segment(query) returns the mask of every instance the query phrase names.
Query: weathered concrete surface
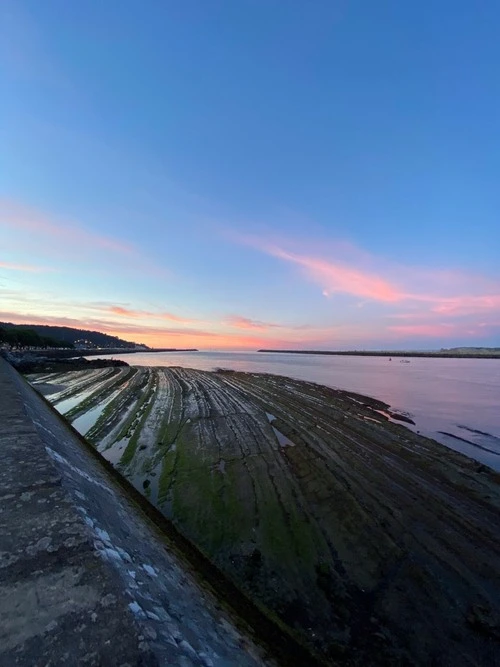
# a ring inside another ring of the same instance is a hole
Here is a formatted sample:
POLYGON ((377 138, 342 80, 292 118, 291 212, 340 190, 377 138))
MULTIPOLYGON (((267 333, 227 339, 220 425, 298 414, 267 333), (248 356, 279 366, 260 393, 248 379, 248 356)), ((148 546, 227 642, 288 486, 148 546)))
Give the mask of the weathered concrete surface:
POLYGON ((51 665, 160 665, 253 666, 273 663, 249 636, 238 629, 230 616, 166 548, 158 533, 106 471, 13 369, 0 359, 0 666, 24 665, 32 667, 51 665))

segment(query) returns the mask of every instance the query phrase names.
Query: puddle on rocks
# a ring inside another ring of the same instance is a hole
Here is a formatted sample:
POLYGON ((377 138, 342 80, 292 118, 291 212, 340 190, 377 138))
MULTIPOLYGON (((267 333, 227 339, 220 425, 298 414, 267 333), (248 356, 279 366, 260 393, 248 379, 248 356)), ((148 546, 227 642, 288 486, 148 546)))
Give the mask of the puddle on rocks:
POLYGON ((272 425, 276 418, 272 413, 266 413, 267 418, 274 432, 280 446, 280 447, 295 446, 295 443, 294 443, 280 431, 272 425))
POLYGON ((59 413, 64 415, 66 413, 88 398, 96 389, 92 389, 78 394, 62 401, 54 405, 54 406, 59 413))
POLYGON ((84 413, 72 422, 73 427, 82 435, 85 435, 96 422, 102 413, 103 409, 102 404, 84 413))
POLYGON ((106 406, 118 395, 119 391, 115 391, 110 396, 93 408, 84 413, 72 421, 72 425, 81 435, 85 435, 96 423, 106 406))
POLYGON ((273 426, 271 426, 275 434, 279 444, 281 447, 294 446, 295 446, 295 443, 294 443, 280 431, 273 426))
POLYGON ((115 466, 120 460, 128 443, 129 438, 123 438, 117 441, 109 448, 104 450, 100 450, 100 454, 107 460, 115 466))

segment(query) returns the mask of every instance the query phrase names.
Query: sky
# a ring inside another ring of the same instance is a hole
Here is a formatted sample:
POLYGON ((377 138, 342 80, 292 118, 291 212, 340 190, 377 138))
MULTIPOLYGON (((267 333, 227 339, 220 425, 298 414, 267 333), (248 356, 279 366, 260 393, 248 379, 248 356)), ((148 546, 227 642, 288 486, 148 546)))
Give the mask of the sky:
POLYGON ((354 0, 84 0, 1 0, 0 13, 0 321, 59 324, 101 331, 152 346, 209 349, 436 349, 461 345, 500 347, 500 3, 494 1, 424 0, 417 2, 354 0))

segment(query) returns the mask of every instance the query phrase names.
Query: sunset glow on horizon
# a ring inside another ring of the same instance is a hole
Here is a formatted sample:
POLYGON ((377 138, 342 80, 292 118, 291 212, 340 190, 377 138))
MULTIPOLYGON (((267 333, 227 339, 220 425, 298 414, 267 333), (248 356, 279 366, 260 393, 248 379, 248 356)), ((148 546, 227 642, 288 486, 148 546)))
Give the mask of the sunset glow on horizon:
POLYGON ((412 7, 391 1, 382 13, 372 4, 322 2, 305 12, 303 3, 225 2, 217 9, 209 3, 73 3, 6 0, 0 9, 0 84, 2 88, 2 161, 0 165, 0 321, 29 324, 51 324, 99 331, 153 347, 212 349, 438 349, 446 346, 500 346, 500 226, 498 222, 499 88, 499 47, 493 27, 500 19, 500 6, 479 14, 466 2, 421 3, 412 7))

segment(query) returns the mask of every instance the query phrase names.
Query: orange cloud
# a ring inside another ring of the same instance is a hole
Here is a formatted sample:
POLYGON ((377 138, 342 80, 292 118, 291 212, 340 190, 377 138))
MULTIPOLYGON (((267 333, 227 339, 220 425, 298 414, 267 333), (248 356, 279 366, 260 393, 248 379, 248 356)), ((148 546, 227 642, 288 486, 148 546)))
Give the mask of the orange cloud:
POLYGON ((179 323, 191 323, 196 321, 196 320, 188 318, 184 318, 168 312, 164 312, 159 315, 160 318, 179 323))
MULTIPOLYGON (((268 347, 270 343, 269 339, 260 338, 257 336, 246 336, 226 334, 210 332, 198 332, 190 334, 184 334, 180 332, 166 334, 163 332, 154 332, 145 331, 141 336, 141 341, 152 347, 172 347, 206 349, 251 349, 255 350, 262 347, 268 347)), ((277 347, 287 343, 284 341, 276 341, 272 343, 277 347)))
POLYGON ((392 341, 402 341, 406 338, 419 338, 423 339, 457 337, 480 338, 500 328, 499 320, 494 324, 482 322, 474 327, 460 325, 455 323, 431 322, 397 325, 387 327, 381 324, 370 326, 368 332, 365 325, 350 325, 344 324, 334 327, 312 329, 304 336, 294 329, 283 330, 280 337, 261 335, 245 335, 196 328, 151 326, 145 325, 141 322, 119 322, 95 318, 34 315, 20 314, 13 312, 0 312, 0 321, 8 321, 25 324, 46 324, 71 327, 104 332, 124 339, 146 344, 152 347, 167 347, 211 349, 249 349, 268 348, 291 349, 350 349, 354 348, 365 349, 392 341))
POLYGON ((112 313, 118 315, 126 316, 131 317, 138 317, 142 314, 138 311, 134 311, 118 306, 111 306, 107 309, 112 313))
POLYGON ((138 324, 118 324, 114 322, 89 318, 78 319, 69 317, 51 316, 21 315, 10 312, 0 312, 0 320, 23 324, 46 324, 56 326, 66 326, 89 330, 96 330, 128 340, 146 344, 153 347, 160 347, 238 349, 265 347, 272 345, 276 347, 282 347, 288 345, 286 340, 271 340, 255 336, 245 336, 208 331, 200 329, 182 329, 142 326, 138 324))
POLYGON ((179 316, 169 312, 163 312, 157 313, 149 311, 138 310, 134 310, 118 306, 111 306, 105 310, 107 310, 111 313, 116 315, 133 318, 145 318, 160 319, 185 324, 194 322, 195 320, 179 316))

